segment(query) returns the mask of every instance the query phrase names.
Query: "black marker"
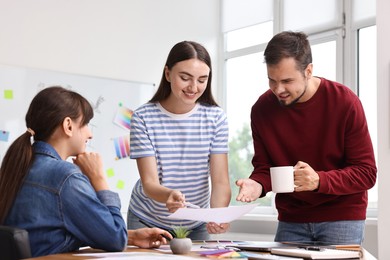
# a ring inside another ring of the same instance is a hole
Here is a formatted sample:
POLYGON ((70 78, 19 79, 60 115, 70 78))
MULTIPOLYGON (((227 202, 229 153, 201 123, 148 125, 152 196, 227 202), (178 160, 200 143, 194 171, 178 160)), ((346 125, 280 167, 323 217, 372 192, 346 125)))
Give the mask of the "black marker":
MULTIPOLYGON (((141 219, 139 219, 139 222, 146 226, 150 228, 154 228, 155 227, 146 222, 141 219)), ((167 241, 171 241, 171 238, 170 238, 163 234, 160 235, 165 238, 167 241)), ((167 232, 169 232, 168 230, 167 232)))
POLYGON ((316 246, 307 246, 303 247, 300 247, 306 250, 313 251, 322 251, 323 249, 323 248, 316 246))

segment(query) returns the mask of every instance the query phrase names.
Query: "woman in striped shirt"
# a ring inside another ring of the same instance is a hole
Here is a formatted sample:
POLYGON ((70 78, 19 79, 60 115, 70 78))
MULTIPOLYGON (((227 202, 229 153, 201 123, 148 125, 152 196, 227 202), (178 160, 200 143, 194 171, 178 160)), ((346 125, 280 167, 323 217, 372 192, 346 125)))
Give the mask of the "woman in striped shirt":
POLYGON ((140 176, 132 192, 128 213, 128 228, 145 227, 139 220, 164 229, 171 230, 173 226, 182 225, 192 230, 189 237, 195 240, 202 240, 209 239, 209 234, 216 234, 226 232, 229 227, 229 223, 207 223, 196 221, 171 219, 166 217, 188 203, 197 205, 202 208, 215 207, 225 207, 229 205, 231 194, 228 173, 227 155, 228 151, 228 127, 226 115, 214 100, 211 90, 212 69, 210 56, 203 46, 196 42, 184 41, 176 44, 169 53, 158 90, 150 101, 137 109, 132 116, 130 138, 131 147, 130 158, 136 159, 140 176), (211 179, 211 193, 209 185, 211 179))

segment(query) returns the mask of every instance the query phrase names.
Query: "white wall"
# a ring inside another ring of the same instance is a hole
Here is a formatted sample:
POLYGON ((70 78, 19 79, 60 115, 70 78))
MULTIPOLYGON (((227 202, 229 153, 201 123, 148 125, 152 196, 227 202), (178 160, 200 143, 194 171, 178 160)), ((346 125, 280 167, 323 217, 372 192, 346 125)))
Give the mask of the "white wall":
POLYGON ((382 111, 378 113, 378 135, 381 139, 378 143, 378 159, 379 163, 378 168, 378 188, 379 192, 378 201, 378 255, 380 260, 385 260, 390 259, 389 239, 390 227, 390 207, 389 200, 390 192, 389 188, 390 184, 390 126, 390 105, 389 107, 390 99, 390 48, 389 50, 390 42, 389 26, 390 20, 388 11, 390 10, 390 0, 377 0, 377 23, 378 47, 377 45, 378 53, 377 69, 378 81, 378 111, 382 111))
MULTIPOLYGON (((148 83, 152 83, 158 86, 168 53, 175 43, 185 40, 192 40, 201 43, 209 50, 213 63, 214 74, 213 81, 213 87, 216 92, 218 74, 216 69, 218 50, 220 25, 219 12, 220 6, 218 1, 196 0, 60 0, 0 0, 0 64, 56 71, 89 76, 148 83)), ((15 97, 15 100, 24 100, 29 103, 31 95, 25 92, 23 97, 15 97)), ((26 103, 20 118, 22 130, 24 126, 24 118, 28 105, 26 103)), ((9 89, 14 89, 18 86, 0 86, 0 90, 9 89)), ((4 120, 4 111, 0 111, 0 123, 4 120)), ((123 202, 121 211, 126 211, 128 206, 123 202)), ((11 132, 10 141, 18 137, 11 132)), ((36 91, 37 86, 35 85, 30 88, 36 91)), ((130 198, 131 189, 127 193, 130 198)), ((0 162, 2 157, 0 148, 0 162)))
MULTIPOLYGON (((169 51, 175 43, 184 40, 193 40, 202 43, 209 51, 215 64, 217 63, 219 27, 219 1, 199 0, 80 0, 0 0, 0 63, 46 69, 71 73, 159 84, 164 64, 169 51)), ((217 82, 213 80, 214 86, 217 82)))

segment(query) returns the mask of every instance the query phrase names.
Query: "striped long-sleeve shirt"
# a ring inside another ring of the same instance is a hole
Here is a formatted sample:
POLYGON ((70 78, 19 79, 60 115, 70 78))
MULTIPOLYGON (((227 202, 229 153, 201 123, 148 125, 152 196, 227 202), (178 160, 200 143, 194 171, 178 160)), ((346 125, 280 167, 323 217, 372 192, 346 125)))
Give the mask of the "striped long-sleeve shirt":
MULTIPOLYGON (((167 111, 158 103, 147 103, 136 110, 132 116, 130 138, 130 157, 133 159, 152 156, 156 157, 158 175, 161 185, 173 189, 180 190, 185 196, 186 200, 203 208, 209 207, 210 198, 209 183, 209 168, 210 154, 228 153, 228 127, 226 115, 222 109, 216 106, 208 106, 198 103, 193 110, 185 114, 173 114, 167 111)), ((169 213, 165 205, 147 197, 142 187, 142 183, 139 179, 133 188, 129 209, 138 217, 165 229, 172 229, 172 225, 180 225, 192 228, 199 226, 201 222, 186 220, 174 220, 167 218, 169 213)))

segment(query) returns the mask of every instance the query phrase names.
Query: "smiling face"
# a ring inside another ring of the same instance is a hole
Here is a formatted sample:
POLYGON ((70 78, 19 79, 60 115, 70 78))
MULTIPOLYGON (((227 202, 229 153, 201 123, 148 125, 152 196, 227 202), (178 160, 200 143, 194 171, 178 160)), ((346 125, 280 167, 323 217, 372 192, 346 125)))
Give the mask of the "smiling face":
POLYGON ((71 154, 72 155, 74 156, 85 152, 87 143, 91 138, 92 140, 92 133, 90 129, 88 124, 82 125, 81 124, 81 118, 80 118, 75 121, 72 120, 72 134, 70 138, 70 144, 69 142, 71 154))
POLYGON ((170 82, 171 88, 171 92, 169 96, 166 100, 160 102, 163 107, 173 113, 185 113, 194 108, 196 102, 206 89, 209 77, 210 69, 207 64, 197 59, 193 58, 194 59, 185 60, 177 63, 169 70, 166 66, 165 71, 165 76, 168 82, 170 82))
POLYGON ((269 86, 272 91, 278 99, 280 103, 285 106, 289 106, 297 103, 301 103, 307 101, 311 96, 311 91, 308 92, 309 80, 311 77, 312 68, 312 64, 309 64, 303 73, 297 69, 296 62, 293 58, 284 58, 278 63, 274 65, 267 65, 268 76, 269 80, 269 86))

